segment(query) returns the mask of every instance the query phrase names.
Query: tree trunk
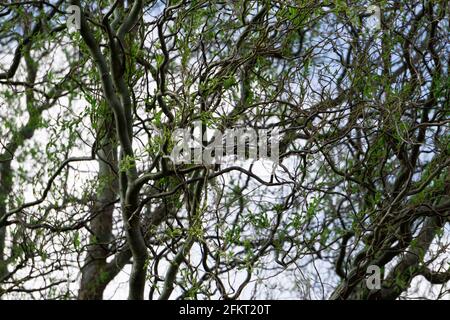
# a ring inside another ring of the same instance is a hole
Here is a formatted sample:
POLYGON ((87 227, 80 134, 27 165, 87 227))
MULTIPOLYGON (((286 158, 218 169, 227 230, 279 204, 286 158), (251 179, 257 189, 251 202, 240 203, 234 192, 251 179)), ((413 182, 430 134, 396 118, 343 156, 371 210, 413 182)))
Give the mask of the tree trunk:
MULTIPOLYGON (((103 293, 108 283, 113 278, 109 276, 106 266, 109 249, 112 238, 112 223, 114 207, 114 203, 117 195, 117 174, 113 169, 117 168, 117 149, 113 144, 114 129, 109 129, 99 148, 98 156, 99 170, 98 177, 99 185, 97 195, 97 199, 92 212, 93 218, 90 223, 90 229, 92 232, 84 266, 82 268, 82 277, 78 297, 81 300, 101 300, 103 297, 103 293)), ((108 125, 108 121, 104 122, 108 125)))

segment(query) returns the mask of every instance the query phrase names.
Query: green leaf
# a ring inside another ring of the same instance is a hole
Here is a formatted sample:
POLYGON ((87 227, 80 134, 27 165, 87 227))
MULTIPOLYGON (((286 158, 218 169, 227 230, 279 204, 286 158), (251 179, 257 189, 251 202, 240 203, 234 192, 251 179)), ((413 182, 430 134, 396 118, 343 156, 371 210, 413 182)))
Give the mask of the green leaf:
POLYGON ((73 244, 76 250, 79 250, 81 246, 80 236, 78 231, 77 231, 74 233, 73 244))

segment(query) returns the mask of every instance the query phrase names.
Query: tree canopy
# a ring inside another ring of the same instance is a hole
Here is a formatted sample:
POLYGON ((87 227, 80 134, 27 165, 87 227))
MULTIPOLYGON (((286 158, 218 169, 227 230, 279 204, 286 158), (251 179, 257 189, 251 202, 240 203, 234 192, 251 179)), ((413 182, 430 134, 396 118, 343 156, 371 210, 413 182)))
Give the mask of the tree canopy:
POLYGON ((9 0, 0 2, 0 299, 242 299, 373 299, 448 298, 450 287, 450 210, 449 7, 447 1, 239 0, 98 0, 92 1, 34 0, 9 0), (176 131, 183 128, 193 142, 183 151, 206 150, 212 142, 222 146, 225 139, 213 138, 211 132, 238 132, 212 158, 227 150, 226 162, 177 161, 171 156, 181 140, 176 131), (248 132, 273 134, 267 139, 252 140, 248 132), (252 151, 268 150, 268 158, 251 158, 252 151), (230 143, 243 147, 242 158, 230 143))

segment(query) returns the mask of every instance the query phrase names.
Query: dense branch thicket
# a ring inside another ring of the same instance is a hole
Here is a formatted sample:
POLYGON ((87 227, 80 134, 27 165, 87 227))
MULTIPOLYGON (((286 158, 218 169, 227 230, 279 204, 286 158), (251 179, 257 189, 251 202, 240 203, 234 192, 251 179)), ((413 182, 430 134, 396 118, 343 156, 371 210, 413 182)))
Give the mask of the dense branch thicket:
POLYGON ((447 1, 346 1, 160 0, 34 1, 13 0, 0 2, 0 297, 36 299, 227 299, 250 298, 345 299, 448 298, 450 289, 449 236, 450 208, 449 9, 447 1), (264 159, 231 160, 223 164, 176 163, 169 156, 176 146, 175 130, 192 127, 200 121, 206 147, 210 130, 237 128, 279 131, 279 161, 264 159), (367 269, 372 266, 380 267, 381 287, 367 286, 367 269))

